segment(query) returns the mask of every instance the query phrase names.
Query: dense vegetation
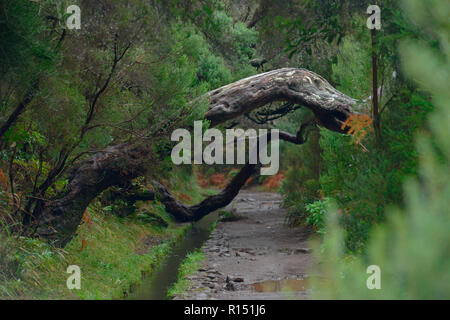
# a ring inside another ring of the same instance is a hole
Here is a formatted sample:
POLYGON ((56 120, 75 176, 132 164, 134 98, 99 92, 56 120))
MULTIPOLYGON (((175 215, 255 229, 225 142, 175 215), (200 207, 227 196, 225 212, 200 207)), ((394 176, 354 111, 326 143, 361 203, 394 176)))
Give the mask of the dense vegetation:
POLYGON ((74 297, 65 290, 65 269, 68 263, 88 265, 93 275, 99 272, 109 280, 99 287, 94 276, 78 295, 82 298, 107 298, 121 296, 140 276, 140 271, 152 269, 182 231, 160 202, 153 197, 152 179, 160 181, 182 202, 195 203, 211 193, 208 181, 221 188, 238 173, 235 167, 174 166, 170 160, 170 135, 175 128, 191 128, 194 120, 202 119, 209 105, 206 101, 194 99, 211 90, 260 72, 286 67, 305 68, 316 72, 345 94, 371 106, 370 115, 347 119, 341 126, 349 131, 345 135, 322 128, 311 111, 293 103, 275 102, 218 126, 221 130, 231 127, 278 128, 294 133, 302 126, 308 139, 302 146, 281 143, 281 174, 271 178, 261 177, 257 181, 273 189, 284 176, 280 189, 288 213, 287 223, 308 225, 319 234, 325 272, 335 285, 320 290, 327 297, 364 297, 364 293, 356 290, 351 279, 359 277, 364 264, 377 264, 394 275, 403 271, 406 284, 392 282, 391 298, 448 297, 450 288, 444 286, 448 261, 448 149, 448 5, 438 1, 375 1, 381 8, 382 29, 371 32, 366 26, 367 4, 360 1, 201 0, 197 1, 171 0, 56 1, 3 0, 0 7, 0 297, 74 297), (68 235, 64 237, 64 249, 53 248, 53 239, 40 229, 40 222, 48 219, 48 204, 55 199, 66 199, 73 189, 70 185, 90 157, 99 154, 99 164, 110 148, 133 146, 123 152, 128 160, 117 159, 100 188, 80 191, 84 201, 74 201, 74 209, 84 211, 81 225, 69 219, 68 235), (66 28, 67 6, 77 3, 82 9, 82 28, 71 30, 66 28), (426 288, 420 293, 407 284, 422 270, 435 274, 428 283, 426 276, 417 288, 426 288), (141 248, 146 238, 159 238, 158 245, 141 248), (405 270, 400 265, 415 265, 418 261, 430 263, 405 270), (336 287, 345 288, 340 294, 332 290, 336 287), (344 283, 337 274, 347 274, 344 283), (134 161, 138 164, 129 167, 127 161, 134 161), (421 136, 418 152, 416 136, 421 136), (388 226, 373 230, 388 221, 388 226))
MULTIPOLYGON (((387 205, 402 205, 402 186, 406 176, 417 174, 417 154, 415 150, 414 140, 417 130, 428 131, 425 121, 428 112, 432 109, 429 97, 417 89, 405 77, 399 62, 398 42, 408 36, 427 38, 401 13, 401 8, 394 6, 389 2, 383 5, 383 28, 377 35, 378 46, 371 47, 370 31, 365 26, 365 16, 354 15, 350 20, 349 28, 338 45, 330 44, 328 63, 329 67, 325 77, 333 79, 338 89, 349 95, 358 99, 365 99, 372 95, 372 49, 378 57, 378 70, 380 82, 377 87, 381 87, 379 101, 381 130, 378 140, 375 133, 375 122, 360 120, 351 124, 354 128, 354 132, 347 136, 338 134, 325 130, 316 131, 307 145, 300 150, 288 146, 287 178, 283 186, 283 191, 287 196, 285 202, 291 211, 290 220, 311 221, 309 215, 322 215, 314 213, 315 208, 323 207, 322 203, 330 198, 335 199, 342 211, 342 220, 345 230, 346 245, 349 251, 363 251, 371 227, 385 219, 384 210, 387 205)), ((320 230, 324 226, 322 218, 313 219, 312 225, 320 230)), ((308 119, 308 113, 296 116, 300 118, 308 119)), ((317 61, 313 61, 312 68, 317 61)))
POLYGON ((449 126, 449 94, 445 84, 449 79, 449 50, 447 41, 449 37, 448 18, 448 6, 439 1, 408 1, 406 8, 408 12, 423 29, 430 33, 431 37, 443 45, 438 48, 428 43, 412 41, 404 41, 401 45, 402 64, 407 75, 416 81, 420 87, 432 95, 434 109, 427 122, 431 131, 418 136, 416 145, 419 155, 419 163, 417 177, 408 179, 405 184, 403 205, 399 208, 388 208, 384 213, 388 222, 372 230, 365 256, 345 256, 343 230, 339 225, 339 215, 334 214, 332 209, 328 218, 328 236, 323 247, 324 273, 329 282, 316 281, 318 298, 345 299, 361 298, 374 299, 448 299, 450 293, 448 269, 450 260, 448 246, 450 242, 448 228, 450 222, 449 191, 449 126), (367 290, 365 283, 367 266, 375 264, 380 267, 383 275, 382 290, 367 290))
MULTIPOLYGON (((44 274, 56 274, 53 266, 58 265, 61 280, 66 277, 66 263, 60 263, 56 255, 63 255, 63 261, 79 260, 83 265, 91 263, 81 257, 94 257, 94 262, 120 260, 137 269, 130 273, 122 266, 109 263, 107 275, 118 289, 126 291, 142 270, 151 268, 151 261, 141 259, 132 248, 139 245, 154 227, 164 229, 152 234, 163 240, 169 240, 166 229, 173 221, 158 201, 148 204, 148 210, 128 199, 126 195, 147 190, 149 179, 156 178, 172 188, 180 199, 187 202, 197 202, 206 193, 198 188, 192 168, 185 167, 173 170, 168 151, 172 129, 190 124, 206 107, 201 103, 189 108, 186 102, 206 91, 255 72, 249 62, 256 33, 234 22, 221 8, 213 3, 186 8, 176 1, 109 1, 105 3, 75 1, 82 9, 83 26, 80 30, 66 30, 66 8, 73 2, 13 0, 0 3, 0 29, 1 55, 0 96, 1 102, 0 209, 2 241, 1 260, 2 297, 58 296, 58 292, 34 291, 46 280, 46 289, 56 284, 44 274), (32 234, 39 218, 36 213, 45 200, 64 194, 70 174, 81 160, 106 147, 140 139, 157 155, 145 160, 148 174, 139 179, 119 184, 93 201, 84 215, 76 236, 65 248, 63 253, 55 252, 43 242, 23 237, 32 234), (107 219, 100 232, 111 235, 111 240, 102 239, 91 229, 85 230, 91 218, 96 222, 106 214, 107 219), (40 255, 41 246, 46 260, 41 268, 27 264, 27 260, 40 255), (108 246, 109 258, 96 256, 94 248, 108 246), (117 244, 130 249, 126 254, 118 249, 117 244), (26 245, 30 241, 37 241, 32 250, 26 245), (111 274, 122 268, 122 275, 111 274), (129 246, 123 237, 134 241, 129 246), (35 268, 44 270, 41 275, 35 268)), ((80 293, 84 297, 110 297, 118 294, 97 289, 80 293)), ((55 286, 64 290, 64 281, 55 286)))

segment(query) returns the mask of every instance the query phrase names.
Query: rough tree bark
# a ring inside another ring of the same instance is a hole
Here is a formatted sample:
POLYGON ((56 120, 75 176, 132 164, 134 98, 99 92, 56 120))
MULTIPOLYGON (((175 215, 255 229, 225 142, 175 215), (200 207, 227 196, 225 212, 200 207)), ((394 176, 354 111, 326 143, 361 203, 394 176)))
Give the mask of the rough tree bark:
MULTIPOLYGON (((287 101, 302 105, 312 110, 321 125, 331 130, 343 133, 341 125, 351 114, 360 111, 355 100, 338 91, 319 75, 304 69, 284 68, 249 77, 209 92, 210 107, 205 116, 214 126, 263 106, 274 101, 287 101)), ((76 231, 85 210, 91 201, 102 192, 112 186, 122 184, 146 173, 146 164, 150 162, 153 155, 145 142, 137 142, 133 144, 124 144, 110 147, 82 161, 68 173, 69 182, 65 193, 50 200, 38 202, 32 213, 35 225, 33 235, 45 238, 51 243, 57 246, 63 246, 68 243, 76 231)), ((246 165, 222 192, 206 199, 197 205, 188 207, 178 201, 161 185, 156 183, 161 199, 168 211, 181 221, 195 221, 208 213, 226 205, 234 198, 250 176, 256 171, 256 165, 246 165)), ((280 133, 280 139, 301 144, 301 134, 296 136, 286 133, 280 133)))
POLYGON ((338 91, 320 76, 306 69, 283 68, 252 76, 209 92, 210 107, 204 118, 211 120, 212 127, 275 101, 287 101, 304 106, 312 110, 321 125, 331 130, 343 133, 341 126, 350 114, 362 111, 356 100, 349 97, 338 91))
MULTIPOLYGON (((252 164, 246 164, 222 191, 218 194, 207 198, 198 204, 191 206, 187 206, 179 201, 161 184, 155 181, 153 183, 159 195, 160 200, 165 206, 167 211, 173 215, 178 221, 197 221, 209 213, 226 206, 236 197, 240 190, 251 176, 257 173, 260 165, 252 164)), ((306 123, 301 125, 299 130, 296 135, 291 134, 283 131, 279 131, 279 139, 299 145, 305 143, 307 139, 307 132, 305 133, 306 128, 311 124, 306 123)), ((272 139, 269 133, 266 138, 268 142, 272 139)))
POLYGON ((185 205, 173 197, 171 193, 161 184, 155 181, 153 183, 159 194, 159 199, 165 206, 167 211, 175 217, 179 221, 185 222, 188 221, 197 221, 209 213, 227 205, 234 199, 246 182, 252 175, 256 173, 258 166, 254 164, 246 164, 223 190, 219 194, 211 196, 196 205, 190 206, 185 205))
POLYGON ((152 153, 142 144, 133 145, 127 144, 122 144, 115 146, 111 146, 81 162, 68 172, 69 183, 66 192, 50 200, 44 201, 38 201, 33 211, 32 227, 30 231, 32 235, 44 238, 50 243, 61 247, 65 246, 73 237, 85 211, 90 202, 102 192, 112 186, 119 185, 145 174, 147 169, 146 162, 142 160, 152 161, 152 153))

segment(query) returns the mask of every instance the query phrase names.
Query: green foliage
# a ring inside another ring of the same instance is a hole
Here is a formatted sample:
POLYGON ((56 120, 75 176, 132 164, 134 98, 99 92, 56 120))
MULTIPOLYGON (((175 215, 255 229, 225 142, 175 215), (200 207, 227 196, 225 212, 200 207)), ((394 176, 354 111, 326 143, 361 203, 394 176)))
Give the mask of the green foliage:
POLYGON ((288 208, 288 213, 286 217, 288 224, 293 225, 302 223, 307 216, 306 206, 311 203, 317 200, 320 196, 318 192, 319 186, 317 180, 312 179, 308 179, 308 171, 304 168, 299 169, 295 167, 290 167, 287 172, 285 179, 281 186, 281 192, 286 195, 283 201, 284 206, 288 208))
POLYGON ((221 51, 228 67, 232 70, 233 80, 237 80, 253 74, 255 72, 249 64, 250 59, 254 56, 255 52, 254 46, 258 40, 258 33, 254 30, 247 28, 244 23, 239 22, 234 23, 232 18, 224 10, 216 10, 212 12, 209 22, 204 26, 203 32, 206 36, 206 39, 210 41, 214 49, 221 51))
POLYGON ((450 280, 448 272, 450 265, 449 247, 450 205, 450 179, 448 165, 450 160, 449 129, 450 112, 448 102, 450 98, 448 90, 441 82, 449 82, 449 52, 447 42, 449 32, 447 15, 449 6, 439 1, 404 1, 405 6, 418 24, 429 30, 433 30, 433 35, 444 41, 442 50, 437 50, 416 41, 403 42, 401 46, 402 60, 405 71, 432 95, 435 108, 429 119, 430 133, 420 135, 416 143, 420 157, 419 178, 410 178, 404 186, 405 198, 403 209, 393 208, 387 210, 387 222, 378 226, 372 232, 365 256, 346 257, 344 247, 344 234, 335 214, 331 214, 327 226, 327 237, 322 258, 322 271, 326 278, 326 282, 315 281, 315 296, 319 298, 358 299, 448 299, 450 295, 450 280), (381 270, 381 290, 369 290, 366 286, 367 277, 366 268, 370 265, 378 265, 381 270))
MULTIPOLYGON (((163 180, 183 202, 194 203, 213 191, 201 189, 192 178, 196 169, 192 167, 174 168, 170 160, 170 135, 174 128, 191 126, 193 121, 201 118, 209 105, 207 99, 195 99, 210 90, 255 73, 249 62, 254 57, 268 58, 268 69, 288 66, 308 68, 331 80, 339 90, 357 99, 365 99, 371 94, 370 35, 365 25, 366 3, 355 1, 264 1, 259 22, 251 29, 229 14, 232 3, 215 0, 189 1, 74 1, 82 6, 82 30, 63 32, 65 8, 71 1, 43 0, 3 0, 0 4, 0 127, 23 101, 30 100, 0 141, 0 296, 5 297, 46 297, 91 298, 120 297, 125 289, 140 279, 140 270, 152 268, 168 250, 168 245, 157 246, 148 254, 136 254, 131 248, 138 250, 137 239, 143 236, 176 235, 171 219, 160 203, 138 204, 136 213, 126 218, 115 217, 119 209, 130 209, 123 200, 101 206, 96 202, 92 205, 94 225, 84 224, 66 252, 57 251, 36 240, 13 237, 28 204, 33 207, 35 199, 48 199, 63 194, 71 171, 80 160, 105 147, 142 138, 155 156, 148 161, 149 178, 163 180), (65 289, 65 266, 70 262, 86 265, 89 276, 85 287, 77 296, 65 289), (78 253, 85 239, 89 245, 78 253), (49 188, 40 189, 48 181, 49 188)), ((434 277, 430 285, 417 281, 425 290, 419 294, 409 285, 420 268, 446 280, 437 265, 447 266, 443 246, 432 244, 431 233, 443 244, 449 241, 443 231, 448 224, 446 201, 447 196, 448 133, 441 123, 449 119, 444 107, 448 102, 448 5, 433 1, 409 1, 404 4, 414 22, 409 21, 396 1, 378 1, 382 9, 382 30, 377 31, 377 52, 379 60, 379 80, 384 84, 381 102, 383 145, 376 145, 370 133, 357 144, 355 138, 325 131, 312 130, 307 143, 300 147, 281 144, 284 204, 288 209, 288 223, 312 225, 316 231, 337 242, 343 252, 366 252, 364 263, 374 259, 392 272, 391 296, 400 297, 438 297, 448 294, 444 285, 430 293, 439 283, 434 277), (334 238, 334 228, 324 229, 327 204, 335 201, 342 210, 336 222, 342 229, 339 237, 334 238), (403 43, 400 49, 405 59, 401 70, 397 45, 406 36, 420 40, 425 46, 403 43), (417 182, 408 183, 405 199, 403 186, 408 177, 414 176, 421 175, 420 190, 417 182), (414 136, 417 132, 428 138, 421 142, 421 153, 416 152, 414 136), (424 122, 434 105, 439 106, 428 125, 424 122), (418 90, 405 76, 415 79, 427 93, 418 90), (372 230, 387 220, 388 224, 370 237, 372 230), (392 205, 400 207, 401 215, 387 210, 392 205), (399 272, 404 285, 393 279, 399 272), (390 79, 394 69, 398 79, 390 79), (416 262, 417 268, 406 268, 416 262)), ((301 124, 314 118, 311 112, 300 110, 273 124, 294 134, 301 124)), ((337 255, 341 261, 355 260, 352 271, 342 271, 350 280, 352 272, 365 264, 355 259, 337 255)), ((349 292, 360 293, 349 279, 349 292)), ((228 177, 232 178, 237 172, 231 169, 228 177)))
MULTIPOLYGON (((7 281, 14 278, 18 276, 19 270, 19 265, 18 260, 16 255, 17 246, 14 238, 10 238, 5 234, 0 234, 0 283, 7 281)), ((1 283, 0 286, 1 289, 1 283)))
POLYGON ((170 288, 168 290, 167 297, 173 297, 178 294, 185 292, 189 287, 189 280, 186 279, 186 277, 194 273, 199 269, 201 265, 201 261, 204 260, 204 255, 201 249, 200 249, 188 254, 185 259, 179 267, 178 274, 178 279, 176 283, 170 288))
MULTIPOLYGON (((43 241, 24 237, 17 237, 8 233, 0 215, 0 279, 0 299, 119 299, 124 297, 132 287, 137 285, 143 280, 142 273, 151 273, 170 252, 172 246, 179 241, 189 226, 176 224, 159 201, 139 202, 134 205, 135 213, 121 218, 118 210, 123 210, 123 205, 127 206, 123 199, 118 199, 106 206, 98 200, 94 201, 88 209, 89 215, 83 218, 83 222, 77 230, 77 234, 63 250, 52 248, 43 241), (82 272, 81 291, 67 289, 66 282, 68 275, 66 271, 67 265, 80 265, 82 272)), ((187 203, 196 203, 202 200, 205 194, 213 194, 208 190, 203 190, 197 184, 191 171, 186 168, 174 168, 168 182, 172 191, 177 195, 192 194, 192 198, 187 203)), ((137 183, 143 183, 141 178, 137 183)))
POLYGON ((370 227, 384 220, 384 210, 388 204, 402 205, 403 199, 402 185, 406 177, 417 174, 417 154, 414 147, 414 133, 423 126, 426 116, 431 109, 431 104, 423 95, 403 87, 390 102, 383 118, 383 135, 385 142, 382 149, 378 149, 370 136, 362 142, 369 151, 365 153, 361 146, 354 144, 352 138, 322 130, 320 142, 322 148, 323 170, 320 179, 321 190, 325 196, 334 198, 343 209, 342 221, 345 227, 347 245, 350 250, 355 251, 362 250, 368 238, 370 227))
MULTIPOLYGON (((372 226, 384 220, 384 208, 390 204, 401 205, 403 200, 402 185, 406 177, 417 174, 417 156, 414 145, 414 136, 417 130, 424 129, 424 124, 427 114, 432 108, 427 96, 405 83, 392 90, 395 80, 389 77, 395 59, 382 61, 382 74, 384 89, 381 105, 383 111, 381 121, 384 144, 381 148, 375 144, 373 134, 366 136, 359 145, 353 137, 349 137, 323 130, 321 132, 320 144, 322 149, 323 170, 320 177, 320 184, 324 196, 334 198, 343 209, 341 220, 345 229, 345 236, 347 248, 352 251, 359 251, 363 250, 372 226)), ((371 49, 368 45, 370 40, 367 31, 345 38, 340 47, 336 63, 332 65, 333 77, 339 90, 353 97, 363 100, 371 94, 371 67, 370 62, 371 49)), ((389 35, 383 34, 381 40, 389 35)))
POLYGON ((151 225, 134 221, 125 221, 114 216, 104 216, 91 209, 92 222, 81 226, 79 233, 63 251, 52 248, 40 240, 25 238, 1 238, 0 259, 5 253, 5 259, 1 259, 0 288, 0 298, 5 299, 104 299, 121 298, 134 285, 142 281, 141 271, 149 272, 158 266, 159 262, 169 253, 171 245, 183 234, 183 230, 172 227, 163 231, 156 231, 151 225), (79 265, 82 270, 81 290, 69 290, 66 286, 67 275, 66 270, 68 265, 79 265), (146 238, 165 237, 169 240, 151 248, 145 248, 143 242, 146 238), (2 245, 8 245, 7 250, 2 245))
MULTIPOLYGON (((337 85, 335 86, 349 96, 358 99, 364 99, 370 96, 371 90, 371 76, 370 52, 368 36, 360 40, 356 40, 350 36, 349 37, 345 37, 341 44, 339 53, 337 57, 337 62, 332 65, 333 79, 337 85)), ((358 22, 363 23, 363 21, 358 22)))
POLYGON ((226 66, 223 58, 212 53, 206 40, 201 35, 193 33, 184 42, 184 48, 188 53, 196 58, 197 64, 197 69, 196 74, 197 78, 194 82, 199 83, 203 83, 207 84, 207 89, 213 89, 229 83, 232 77, 231 72, 226 66))
POLYGON ((331 200, 328 198, 324 198, 324 199, 307 204, 305 208, 307 213, 306 223, 312 226, 316 229, 319 234, 324 234, 325 222, 326 214, 331 200))
MULTIPOLYGON (((347 249, 356 252, 363 251, 371 228, 385 219, 384 209, 390 205, 402 205, 403 199, 402 184, 408 176, 416 175, 418 158, 414 143, 414 137, 417 131, 427 131, 425 120, 432 107, 429 97, 404 80, 399 68, 396 46, 399 40, 407 34, 417 36, 421 34, 407 18, 401 16, 398 3, 386 3, 381 5, 383 13, 391 19, 383 21, 383 29, 377 33, 377 45, 376 49, 379 60, 379 78, 383 88, 380 106, 382 113, 381 119, 383 143, 381 147, 375 144, 371 126, 365 130, 369 133, 359 141, 356 137, 343 135, 322 129, 319 137, 312 134, 308 142, 300 147, 294 146, 282 146, 282 168, 287 168, 281 192, 285 195, 284 205, 288 208, 288 221, 292 223, 308 223, 306 219, 311 219, 305 207, 324 197, 334 199, 342 209, 340 220, 344 228, 344 236, 347 249), (392 78, 393 70, 397 70, 397 78, 392 78)), ((330 78, 337 89, 350 96, 360 100, 367 100, 372 91, 372 73, 371 56, 372 52, 370 34, 365 24, 366 12, 357 6, 351 10, 361 13, 353 15, 342 27, 342 42, 336 43, 320 44, 324 49, 324 55, 316 54, 305 55, 302 48, 293 43, 291 54, 298 48, 298 52, 292 55, 292 61, 300 61, 315 70, 320 70, 321 75, 330 78)), ((295 39, 303 46, 309 46, 315 50, 312 42, 320 41, 316 38, 307 39, 313 25, 279 17, 280 28, 303 32, 304 38, 297 35, 295 39)), ((290 132, 296 132, 300 124, 310 119, 301 112, 297 112, 277 125, 290 132)), ((333 9, 319 4, 308 7, 304 10, 322 10, 339 20, 347 15, 340 10, 351 4, 344 2, 333 9)), ((370 112, 368 104, 361 103, 366 112, 370 112)))
POLYGON ((47 26, 42 20, 39 15, 39 5, 31 1, 25 0, 5 0, 0 5, 0 42, 2 45, 2 50, 0 50, 0 78, 2 81, 4 76, 8 75, 9 81, 16 80, 23 80, 30 76, 34 77, 50 65, 54 55, 48 43, 41 38, 41 34, 47 30, 47 26))
POLYGON ((130 217, 125 219, 112 215, 104 215, 97 202, 89 209, 90 215, 90 220, 81 225, 76 236, 64 250, 52 248, 43 241, 23 237, 17 238, 0 234, 0 298, 5 299, 79 299, 103 299, 122 298, 130 289, 132 285, 136 285, 142 281, 142 272, 150 272, 156 268, 162 260, 170 251, 171 246, 183 235, 187 226, 182 227, 176 226, 166 212, 157 205, 153 209, 148 205, 145 210, 152 210, 157 215, 162 216, 169 221, 165 228, 160 228, 152 221, 143 221, 138 217, 130 217), (74 291, 67 289, 66 284, 67 274, 65 268, 72 264, 79 265, 82 269, 82 286, 80 291, 74 291), (147 247, 146 242, 162 239, 167 239, 156 246, 147 247))
MULTIPOLYGON (((307 142, 301 146, 283 143, 280 147, 280 154, 284 154, 281 160, 281 167, 286 168, 285 177, 281 185, 280 191, 284 196, 283 205, 288 208, 288 213, 286 217, 288 223, 292 225, 303 223, 307 217, 306 206, 307 205, 321 199, 319 177, 321 166, 319 139, 319 134, 317 129, 313 129, 307 142)), ((279 125, 288 132, 295 132, 298 128, 299 124, 313 119, 313 115, 309 111, 299 110, 294 113, 290 118, 279 125)))
POLYGON ((247 68, 252 45, 257 39, 257 33, 241 24, 235 24, 220 6, 209 2, 202 7, 193 6, 201 12, 184 12, 183 2, 173 1, 168 4, 158 2, 153 6, 147 1, 139 0, 129 4, 121 1, 113 1, 107 5, 84 0, 77 2, 83 9, 82 30, 63 32, 66 2, 50 0, 36 2, 22 0, 3 2, 0 6, 0 43, 2 47, 0 69, 0 127, 26 97, 32 97, 0 142, 0 166, 13 177, 16 195, 20 195, 22 207, 33 208, 35 199, 53 197, 63 190, 68 181, 66 173, 79 161, 108 146, 152 136, 150 147, 161 161, 149 161, 150 172, 167 173, 173 167, 169 157, 171 146, 169 135, 176 128, 190 126, 194 120, 202 118, 208 106, 206 99, 198 99, 193 103, 188 103, 207 91, 224 85, 237 78, 254 72, 247 68), (11 169, 6 165, 12 159, 11 169))
POLYGON ((236 51, 239 58, 244 64, 254 55, 255 51, 253 47, 258 40, 258 34, 255 30, 247 28, 245 24, 241 22, 236 22, 233 26, 231 33, 236 51))

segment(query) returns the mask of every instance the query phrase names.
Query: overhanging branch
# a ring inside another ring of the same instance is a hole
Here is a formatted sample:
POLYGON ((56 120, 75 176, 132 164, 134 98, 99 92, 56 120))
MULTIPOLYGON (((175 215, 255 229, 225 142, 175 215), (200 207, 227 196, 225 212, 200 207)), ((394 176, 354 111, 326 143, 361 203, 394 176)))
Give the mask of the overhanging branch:
MULTIPOLYGON (((333 88, 325 79, 310 71, 303 69, 286 68, 268 72, 241 80, 210 92, 206 95, 210 102, 210 106, 205 118, 211 121, 213 126, 237 117, 275 101, 284 101, 309 108, 314 113, 319 124, 333 131, 342 132, 341 125, 351 114, 361 110, 356 101, 333 88)), ((64 246, 74 235, 86 208, 93 199, 109 187, 122 184, 145 174, 151 158, 156 161, 154 150, 147 139, 109 147, 80 162, 68 171, 69 181, 65 192, 50 200, 37 203, 33 213, 35 225, 34 235, 45 238, 50 242, 58 246, 64 246)), ((245 165, 228 186, 217 195, 207 198, 199 204, 189 207, 175 200, 171 194, 160 185, 156 186, 168 211, 181 221, 194 221, 211 212, 230 203, 250 176, 256 172, 257 165, 245 165)), ((280 139, 298 144, 304 143, 305 138, 301 127, 296 136, 280 131, 280 139)), ((153 139, 159 139, 156 134, 153 139)), ((164 130, 171 130, 170 126, 164 130)))
POLYGON ((363 112, 363 106, 359 106, 355 100, 338 91, 320 76, 306 69, 283 68, 249 77, 209 92, 207 95, 210 101, 210 106, 205 118, 211 121, 211 125, 214 126, 247 113, 275 101, 284 101, 303 106, 312 110, 318 120, 319 124, 331 130, 344 133, 340 125, 353 113, 363 112))
MULTIPOLYGON (((159 200, 163 203, 167 211, 171 214, 179 221, 197 221, 209 213, 226 206, 233 200, 250 177, 256 174, 260 165, 258 164, 246 164, 230 182, 219 194, 207 197, 206 199, 195 205, 191 206, 187 206, 178 200, 171 194, 169 190, 157 181, 153 181, 153 184, 156 189, 159 196, 159 200)), ((308 122, 302 125, 296 135, 291 134, 283 131, 279 131, 279 139, 299 145, 305 143, 308 139, 304 135, 306 129, 314 123, 308 122)), ((267 141, 271 141, 271 134, 267 134, 267 141)))

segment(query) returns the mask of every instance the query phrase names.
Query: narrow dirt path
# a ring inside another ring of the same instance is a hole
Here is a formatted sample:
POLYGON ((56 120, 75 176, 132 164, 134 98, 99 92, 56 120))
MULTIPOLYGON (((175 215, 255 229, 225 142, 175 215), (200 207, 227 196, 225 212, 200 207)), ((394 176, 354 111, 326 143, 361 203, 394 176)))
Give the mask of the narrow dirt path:
POLYGON ((197 273, 188 277, 192 285, 189 291, 175 299, 291 299, 306 299, 308 295, 306 280, 308 271, 312 263, 312 258, 307 241, 310 234, 305 228, 293 228, 286 226, 284 222, 286 211, 281 206, 281 195, 274 193, 247 191, 241 191, 239 195, 225 210, 233 213, 230 221, 221 221, 204 246, 205 259, 201 268, 197 273))

